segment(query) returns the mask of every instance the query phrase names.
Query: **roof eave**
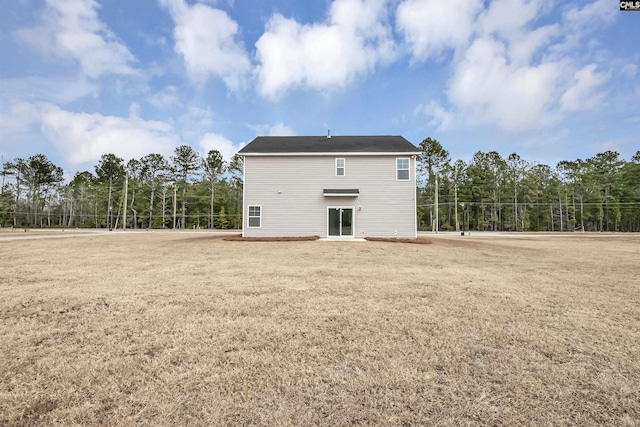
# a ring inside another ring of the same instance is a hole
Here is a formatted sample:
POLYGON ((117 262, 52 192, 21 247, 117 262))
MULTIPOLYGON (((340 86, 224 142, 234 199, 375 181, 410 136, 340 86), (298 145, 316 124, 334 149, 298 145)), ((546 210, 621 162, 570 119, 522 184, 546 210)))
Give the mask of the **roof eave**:
POLYGON ((238 154, 242 156, 254 156, 258 157, 281 156, 357 156, 399 156, 420 155, 421 151, 412 151, 410 152, 302 152, 264 153, 248 152, 244 153, 240 152, 238 154))

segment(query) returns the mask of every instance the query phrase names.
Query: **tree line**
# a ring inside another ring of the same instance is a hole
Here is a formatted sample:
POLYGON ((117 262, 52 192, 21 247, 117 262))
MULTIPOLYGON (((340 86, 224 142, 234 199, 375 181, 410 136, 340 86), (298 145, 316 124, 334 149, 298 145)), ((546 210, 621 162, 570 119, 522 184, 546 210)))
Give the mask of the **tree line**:
POLYGON ((622 160, 618 152, 606 151, 587 159, 563 160, 553 166, 527 161, 514 152, 505 158, 495 151, 475 153, 469 163, 458 159, 452 162, 448 152, 437 140, 427 138, 420 143, 421 154, 418 159, 418 220, 420 229, 508 231, 640 231, 640 150, 628 161, 622 160))
POLYGON ((243 158, 237 155, 229 162, 225 162, 220 152, 211 149, 204 158, 189 145, 180 145, 168 159, 154 152, 141 158, 127 161, 113 153, 103 154, 93 171, 77 172, 69 182, 63 182, 63 169, 55 165, 44 155, 38 154, 25 159, 19 158, 3 163, 1 175, 2 181, 0 196, 0 222, 1 226, 26 227, 156 228, 241 228, 243 158))
MULTIPOLYGON (((607 151, 590 158, 559 162, 554 166, 529 162, 514 152, 505 158, 495 151, 475 153, 470 161, 451 160, 449 153, 436 139, 427 138, 419 144, 417 187, 418 226, 420 230, 561 231, 640 231, 640 150, 627 162, 617 152, 607 151)), ((217 150, 211 150, 204 157, 188 145, 180 145, 168 159, 155 153, 126 161, 112 153, 102 155, 94 170, 77 172, 69 182, 64 182, 64 171, 42 154, 2 162, 0 197, 0 225, 7 227, 178 228, 238 229, 242 227, 242 157, 237 155, 228 163, 217 150)))

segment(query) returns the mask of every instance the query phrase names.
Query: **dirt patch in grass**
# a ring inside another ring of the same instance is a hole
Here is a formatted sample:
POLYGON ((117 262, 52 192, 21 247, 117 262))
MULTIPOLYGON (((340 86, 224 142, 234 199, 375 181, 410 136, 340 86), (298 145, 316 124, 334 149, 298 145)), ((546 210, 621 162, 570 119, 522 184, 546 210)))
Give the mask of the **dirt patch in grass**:
POLYGON ((78 238, 2 241, 0 252, 0 425, 364 425, 511 426, 524 425, 637 426, 640 419, 640 294, 638 290, 640 236, 573 239, 557 238, 513 239, 493 237, 432 237, 433 245, 399 245, 386 242, 347 245, 340 242, 294 242, 233 245, 218 239, 195 239, 191 233, 115 233, 78 238))
POLYGON ((368 241, 384 242, 399 243, 425 244, 432 244, 433 242, 427 239, 423 238, 393 238, 371 237, 365 237, 364 239, 368 241))
POLYGON ((238 241, 251 242, 285 242, 308 241, 315 241, 321 238, 318 236, 311 236, 289 237, 243 237, 240 235, 238 236, 232 236, 226 237, 222 240, 240 242, 238 241))

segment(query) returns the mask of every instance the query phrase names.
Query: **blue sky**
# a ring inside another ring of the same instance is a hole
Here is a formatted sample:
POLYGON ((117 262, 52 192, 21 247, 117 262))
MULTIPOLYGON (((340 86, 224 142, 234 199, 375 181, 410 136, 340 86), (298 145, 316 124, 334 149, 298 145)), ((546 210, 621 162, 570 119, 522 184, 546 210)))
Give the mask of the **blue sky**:
POLYGON ((217 148, 227 159, 257 135, 323 135, 329 128, 334 135, 401 134, 416 145, 426 137, 437 138, 455 159, 469 160, 474 152, 496 150, 505 156, 515 151, 528 161, 555 165, 558 161, 590 157, 604 150, 617 150, 626 159, 640 149, 640 12, 623 12, 613 0, 577 1, 521 0, 296 0, 264 1, 254 0, 13 0, 3 2, 0 18, 0 152, 5 160, 42 153, 70 173, 92 169, 102 154, 112 152, 128 160, 154 152, 169 156, 177 145, 188 144, 202 153, 217 148))

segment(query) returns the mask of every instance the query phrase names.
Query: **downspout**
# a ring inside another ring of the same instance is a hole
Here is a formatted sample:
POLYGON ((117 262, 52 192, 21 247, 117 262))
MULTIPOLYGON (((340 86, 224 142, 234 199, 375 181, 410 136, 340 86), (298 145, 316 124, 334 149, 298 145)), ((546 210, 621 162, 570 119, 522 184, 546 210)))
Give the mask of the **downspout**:
MULTIPOLYGON (((242 199, 242 212, 241 221, 242 233, 242 237, 245 237, 245 216, 246 206, 245 201, 246 183, 245 179, 246 177, 245 173, 246 167, 246 156, 243 156, 243 160, 242 164, 243 168, 242 175, 242 184, 243 182, 242 188, 243 192, 242 199)), ((262 211, 261 214, 262 216, 262 211)))
POLYGON ((414 215, 414 238, 418 237, 417 229, 418 231, 417 216, 417 199, 418 193, 417 195, 418 190, 417 183, 417 165, 416 156, 414 155, 412 156, 411 156, 413 161, 414 181, 414 211, 413 209, 414 215))

